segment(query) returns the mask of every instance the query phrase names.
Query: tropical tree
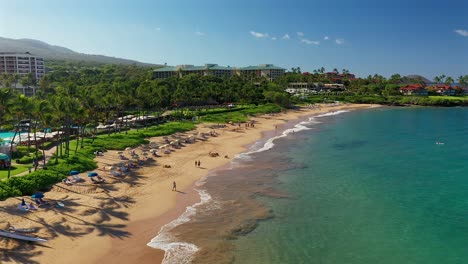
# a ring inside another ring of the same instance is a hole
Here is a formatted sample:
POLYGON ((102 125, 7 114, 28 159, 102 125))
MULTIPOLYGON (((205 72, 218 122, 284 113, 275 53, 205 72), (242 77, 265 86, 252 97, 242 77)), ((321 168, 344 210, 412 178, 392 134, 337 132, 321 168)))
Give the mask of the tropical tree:
POLYGON ((18 83, 21 79, 20 75, 17 73, 15 73, 11 75, 11 79, 13 84, 14 84, 14 88, 17 88, 17 85, 18 83))
POLYGON ((4 124, 6 121, 6 117, 8 116, 9 110, 12 110, 11 105, 13 104, 14 92, 12 89, 6 88, 2 88, 4 89, 0 89, 0 124, 4 124))
POLYGON ((468 85, 468 75, 462 75, 458 77, 458 82, 461 86, 466 88, 468 85))
POLYGON ((400 74, 394 74, 392 75, 391 75, 389 80, 388 81, 393 84, 398 84, 402 82, 402 78, 400 74))
POLYGON ((444 83, 450 85, 454 82, 454 79, 452 77, 448 76, 448 78, 447 76, 444 83))

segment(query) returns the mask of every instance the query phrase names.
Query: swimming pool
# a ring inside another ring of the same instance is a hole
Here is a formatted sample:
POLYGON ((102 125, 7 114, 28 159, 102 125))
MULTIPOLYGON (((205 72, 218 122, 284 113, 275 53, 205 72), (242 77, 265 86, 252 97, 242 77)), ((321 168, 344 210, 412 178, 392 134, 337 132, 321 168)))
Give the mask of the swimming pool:
POLYGON ((15 132, 0 132, 0 137, 1 139, 10 138, 14 136, 15 132))
MULTIPOLYGON (((11 138, 14 136, 15 132, 0 132, 0 138, 4 141, 0 141, 0 145, 5 145, 7 143, 9 144, 11 142, 11 138)), ((16 143, 21 133, 17 133, 15 141, 16 143)))

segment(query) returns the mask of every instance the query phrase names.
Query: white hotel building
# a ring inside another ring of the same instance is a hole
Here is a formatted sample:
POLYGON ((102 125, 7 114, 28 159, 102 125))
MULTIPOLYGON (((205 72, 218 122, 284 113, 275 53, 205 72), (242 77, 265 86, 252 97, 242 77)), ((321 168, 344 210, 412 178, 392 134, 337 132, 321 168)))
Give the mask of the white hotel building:
MULTIPOLYGON (((45 67, 43 58, 33 55, 28 52, 24 53, 0 52, 0 74, 13 74, 17 73, 21 78, 31 73, 35 79, 36 83, 45 75, 45 67)), ((22 87, 18 89, 23 89, 23 94, 30 96, 35 94, 35 87, 22 87)))

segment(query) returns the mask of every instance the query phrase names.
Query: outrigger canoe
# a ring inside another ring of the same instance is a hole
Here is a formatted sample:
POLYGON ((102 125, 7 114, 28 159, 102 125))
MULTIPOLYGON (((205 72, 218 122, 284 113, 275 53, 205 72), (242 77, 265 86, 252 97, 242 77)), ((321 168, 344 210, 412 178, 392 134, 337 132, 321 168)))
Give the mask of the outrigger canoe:
POLYGON ((37 231, 37 229, 35 228, 20 228, 10 227, 9 230, 10 232, 23 233, 32 233, 37 231))
POLYGON ((43 242, 47 242, 47 240, 45 239, 40 238, 27 235, 20 234, 12 232, 9 232, 4 230, 0 230, 0 236, 2 236, 20 240, 27 241, 42 243, 43 242))

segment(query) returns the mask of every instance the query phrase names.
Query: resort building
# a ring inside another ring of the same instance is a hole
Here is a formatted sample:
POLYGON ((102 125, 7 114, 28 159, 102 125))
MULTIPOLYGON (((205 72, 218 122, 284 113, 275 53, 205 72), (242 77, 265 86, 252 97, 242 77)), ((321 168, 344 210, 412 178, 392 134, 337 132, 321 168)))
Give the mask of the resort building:
POLYGON ((334 90, 341 91, 345 90, 345 88, 344 84, 336 83, 328 83, 330 84, 325 84, 323 85, 323 89, 328 91, 330 90, 334 90))
POLYGON ((428 91, 425 89, 423 85, 419 84, 409 84, 411 85, 407 85, 400 88, 400 93, 402 93, 404 95, 424 95, 422 96, 428 95, 428 91))
POLYGON ((340 74, 337 72, 328 72, 324 74, 333 82, 336 83, 340 83, 344 80, 346 79, 349 80, 353 80, 356 78, 354 74, 348 73, 344 73, 340 74))
POLYGON ((313 83, 301 82, 292 82, 294 83, 289 83, 286 89, 284 90, 288 93, 292 95, 297 95, 297 96, 310 94, 313 93, 317 93, 316 87, 317 88, 318 86, 313 83))
POLYGON ((289 83, 285 90, 287 92, 290 94, 295 95, 303 95, 320 93, 325 92, 337 92, 345 91, 346 87, 342 84, 336 83, 325 84, 321 83, 296 82, 291 82, 293 83, 289 83))
MULTIPOLYGON (((33 55, 28 52, 24 53, 0 52, 0 74, 18 74, 20 78, 32 74, 33 77, 36 84, 43 77, 45 73, 45 67, 43 58, 33 55)), ((15 88, 21 89, 23 93, 28 96, 34 95, 36 87, 27 87, 17 86, 21 82, 19 81, 15 84, 15 88)))
POLYGON ((204 66, 184 65, 180 65, 173 67, 165 67, 154 70, 154 78, 159 79, 165 79, 171 77, 176 76, 180 78, 189 74, 197 74, 202 76, 229 77, 233 76, 235 74, 242 76, 249 77, 253 79, 259 77, 264 77, 271 81, 285 74, 285 69, 275 66, 271 64, 262 64, 258 66, 250 66, 242 68, 237 68, 220 66, 216 64, 205 64, 204 66))
POLYGON ((24 53, 16 53, 0 52, 0 73, 5 73, 12 74, 17 73, 21 76, 25 76, 30 73, 32 73, 36 81, 37 81, 43 77, 45 73, 45 67, 43 58, 32 55, 28 52, 24 53))
POLYGON ((457 87, 452 87, 451 85, 447 84, 436 84, 436 85, 428 87, 428 88, 433 90, 435 92, 440 95, 446 95, 451 96, 456 95, 456 88, 459 88, 457 87))
POLYGON ((204 66, 184 65, 179 65, 175 67, 165 67, 154 70, 154 77, 157 79, 165 79, 174 76, 181 77, 185 76, 189 74, 196 74, 204 76, 213 76, 221 78, 224 77, 231 77, 234 73, 235 68, 220 66, 216 64, 205 64, 204 66))
POLYGON ((272 64, 261 64, 257 66, 251 66, 245 67, 238 69, 239 74, 242 76, 255 78, 260 77, 266 77, 269 81, 273 81, 275 79, 284 75, 285 71, 285 69, 274 65, 272 64))

